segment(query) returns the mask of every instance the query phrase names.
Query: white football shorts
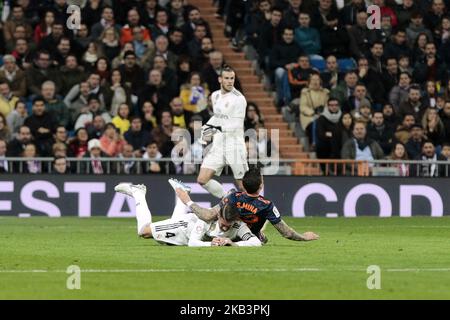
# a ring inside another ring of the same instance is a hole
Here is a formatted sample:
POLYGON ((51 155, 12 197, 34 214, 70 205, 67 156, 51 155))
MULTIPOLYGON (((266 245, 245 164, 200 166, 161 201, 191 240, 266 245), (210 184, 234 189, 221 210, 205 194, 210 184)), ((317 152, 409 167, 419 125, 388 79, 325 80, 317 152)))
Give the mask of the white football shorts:
POLYGON ((233 172, 234 179, 242 179, 245 173, 249 170, 247 159, 247 152, 245 144, 239 143, 232 146, 234 147, 224 146, 221 145, 217 146, 213 145, 206 155, 202 163, 201 168, 207 168, 215 171, 215 176, 220 176, 225 166, 229 165, 233 172))

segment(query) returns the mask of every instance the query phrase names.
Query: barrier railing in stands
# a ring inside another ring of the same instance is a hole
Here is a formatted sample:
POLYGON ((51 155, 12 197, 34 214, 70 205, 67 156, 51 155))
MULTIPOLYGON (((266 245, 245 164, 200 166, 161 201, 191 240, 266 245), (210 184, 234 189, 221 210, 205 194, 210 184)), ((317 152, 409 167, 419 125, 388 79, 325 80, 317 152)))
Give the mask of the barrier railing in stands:
POLYGON ((326 176, 337 176, 341 175, 346 176, 416 176, 450 177, 450 161, 418 160, 352 160, 330 159, 298 159, 293 165, 293 175, 302 175, 313 176, 317 175, 326 176))
MULTIPOLYGON (((358 176, 362 177, 373 176, 429 176, 450 177, 450 161, 402 160, 373 160, 369 161, 333 159, 280 159, 274 162, 276 170, 267 170, 269 167, 263 167, 263 174, 314 176, 358 176)), ((101 171, 96 170, 95 173, 114 174, 137 174, 148 173, 151 162, 158 163, 157 169, 153 168, 153 172, 176 174, 198 174, 201 164, 188 164, 180 166, 175 165, 171 158, 148 159, 138 158, 66 158, 70 173, 77 174, 89 174, 94 173, 94 164, 90 161, 98 160, 101 165, 101 171)), ((52 165, 54 158, 10 158, 0 158, 0 165, 9 173, 53 173, 57 170, 52 165)), ((227 167, 224 174, 232 174, 231 170, 227 167)), ((250 161, 251 164, 258 161, 250 161)))

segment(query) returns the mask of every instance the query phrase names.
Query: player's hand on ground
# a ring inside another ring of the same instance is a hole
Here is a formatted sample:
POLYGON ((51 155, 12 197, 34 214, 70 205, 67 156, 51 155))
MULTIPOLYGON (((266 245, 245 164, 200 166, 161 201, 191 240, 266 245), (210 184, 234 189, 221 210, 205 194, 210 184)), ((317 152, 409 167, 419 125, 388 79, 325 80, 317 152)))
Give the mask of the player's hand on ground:
POLYGON ((182 188, 177 188, 175 192, 179 199, 185 204, 186 204, 191 201, 191 199, 186 191, 181 189, 182 188))
POLYGON ((232 241, 228 238, 224 238, 216 237, 217 238, 213 238, 211 242, 211 246, 228 246, 232 245, 232 241))
POLYGON ((316 240, 320 238, 319 235, 318 235, 313 232, 306 232, 302 234, 303 237, 305 241, 307 241, 316 240))
POLYGON ((213 238, 211 242, 211 246, 220 246, 222 242, 222 239, 220 238, 215 237, 217 238, 213 238))
POLYGON ((221 246, 232 246, 233 243, 231 239, 227 238, 221 238, 222 242, 221 241, 221 246))

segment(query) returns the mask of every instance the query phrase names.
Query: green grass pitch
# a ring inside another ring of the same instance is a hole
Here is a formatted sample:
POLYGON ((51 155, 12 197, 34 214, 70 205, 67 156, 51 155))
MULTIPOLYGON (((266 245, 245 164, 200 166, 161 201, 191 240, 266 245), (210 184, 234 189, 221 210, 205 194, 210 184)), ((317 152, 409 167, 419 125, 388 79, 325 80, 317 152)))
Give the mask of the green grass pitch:
POLYGON ((295 242, 283 239, 270 224, 265 230, 270 242, 262 248, 239 248, 229 247, 195 248, 166 246, 136 237, 135 219, 81 218, 25 218, 0 218, 0 299, 413 299, 450 299, 450 218, 364 218, 344 219, 307 218, 303 219, 286 218, 287 222, 299 231, 311 230, 320 234, 322 239, 312 242, 295 242), (69 290, 65 287, 68 276, 66 272, 68 265, 78 265, 81 269, 81 290, 69 290), (381 269, 381 290, 369 290, 366 286, 368 265, 378 265, 381 269))

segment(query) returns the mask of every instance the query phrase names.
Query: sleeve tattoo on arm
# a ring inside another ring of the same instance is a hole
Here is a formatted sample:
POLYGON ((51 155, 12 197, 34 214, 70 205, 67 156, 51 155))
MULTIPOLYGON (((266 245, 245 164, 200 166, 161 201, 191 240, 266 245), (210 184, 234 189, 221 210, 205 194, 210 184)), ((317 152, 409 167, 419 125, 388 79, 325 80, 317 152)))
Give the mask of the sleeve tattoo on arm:
POLYGON ((302 235, 298 233, 290 227, 282 220, 279 223, 275 224, 274 225, 274 226, 283 237, 291 240, 298 241, 303 241, 305 240, 303 236, 302 235))
POLYGON ((200 219, 206 222, 212 221, 216 218, 219 211, 219 204, 214 207, 209 209, 200 207, 198 204, 195 203, 190 206, 190 208, 195 215, 200 219))

